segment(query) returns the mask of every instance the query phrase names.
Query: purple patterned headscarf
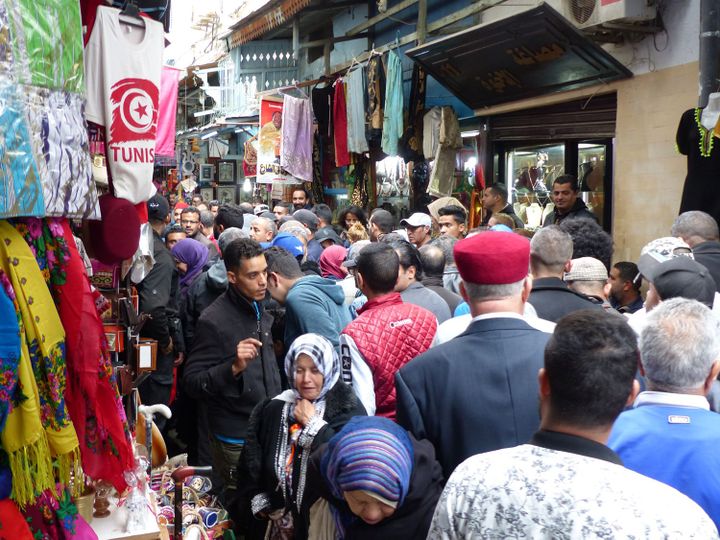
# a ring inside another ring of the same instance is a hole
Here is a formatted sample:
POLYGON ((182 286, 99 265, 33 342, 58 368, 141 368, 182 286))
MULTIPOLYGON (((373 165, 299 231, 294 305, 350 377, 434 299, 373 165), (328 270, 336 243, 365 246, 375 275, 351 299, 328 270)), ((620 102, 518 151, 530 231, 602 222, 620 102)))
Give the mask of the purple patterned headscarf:
POLYGON ((202 271, 204 266, 208 260, 209 254, 207 247, 194 239, 188 238, 179 241, 172 249, 171 252, 174 259, 187 264, 187 270, 185 274, 180 277, 180 288, 183 295, 185 294, 196 278, 202 271))

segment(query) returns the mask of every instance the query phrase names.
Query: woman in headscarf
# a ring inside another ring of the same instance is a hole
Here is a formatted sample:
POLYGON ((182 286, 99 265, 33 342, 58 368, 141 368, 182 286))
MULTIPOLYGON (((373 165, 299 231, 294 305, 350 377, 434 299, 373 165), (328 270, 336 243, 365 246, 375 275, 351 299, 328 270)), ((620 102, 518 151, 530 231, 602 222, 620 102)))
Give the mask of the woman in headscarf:
POLYGON ((337 281, 344 279, 348 274, 347 269, 341 265, 347 259, 347 249, 339 245, 333 245, 324 249, 319 259, 319 265, 322 277, 331 279, 337 281))
POLYGON ((290 389, 270 400, 266 400, 257 405, 249 420, 247 436, 239 468, 239 484, 245 487, 239 501, 241 513, 248 500, 254 517, 265 521, 269 538, 306 538, 308 524, 302 519, 300 511, 304 503, 307 470, 311 452, 319 445, 326 442, 354 416, 367 414, 351 387, 340 381, 341 363, 329 340, 317 334, 305 334, 294 340, 285 358, 285 367, 290 389))
POLYGON ((207 247, 192 238, 187 238, 180 241, 172 247, 171 253, 176 262, 176 265, 180 274, 180 279, 179 283, 182 298, 185 297, 190 287, 202 272, 208 260, 209 254, 207 247))
POLYGON ((405 430, 390 420, 382 417, 359 417, 351 420, 327 444, 320 447, 313 455, 307 490, 328 502, 334 520, 323 519, 322 511, 316 512, 317 504, 309 512, 310 537, 321 539, 334 538, 346 540, 355 539, 373 539, 412 540, 426 537, 436 505, 442 491, 442 472, 431 443, 427 440, 417 441, 405 430))

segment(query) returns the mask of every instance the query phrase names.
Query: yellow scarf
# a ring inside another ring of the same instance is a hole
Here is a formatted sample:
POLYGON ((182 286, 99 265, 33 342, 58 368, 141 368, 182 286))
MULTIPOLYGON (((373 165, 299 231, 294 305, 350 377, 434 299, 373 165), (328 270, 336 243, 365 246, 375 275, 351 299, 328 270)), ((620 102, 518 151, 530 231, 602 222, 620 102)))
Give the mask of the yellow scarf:
POLYGON ((64 396, 66 374, 64 348, 64 331, 54 302, 32 251, 21 235, 7 221, 0 221, 0 266, 9 278, 16 296, 16 302, 21 321, 21 356, 19 366, 19 379, 23 400, 12 409, 0 438, 3 447, 8 454, 13 478, 12 498, 21 506, 33 502, 36 494, 54 485, 56 480, 69 485, 73 475, 75 492, 83 490, 83 480, 79 457, 79 444, 75 430, 65 407, 64 396), (53 473, 53 466, 57 468, 57 478, 53 473))

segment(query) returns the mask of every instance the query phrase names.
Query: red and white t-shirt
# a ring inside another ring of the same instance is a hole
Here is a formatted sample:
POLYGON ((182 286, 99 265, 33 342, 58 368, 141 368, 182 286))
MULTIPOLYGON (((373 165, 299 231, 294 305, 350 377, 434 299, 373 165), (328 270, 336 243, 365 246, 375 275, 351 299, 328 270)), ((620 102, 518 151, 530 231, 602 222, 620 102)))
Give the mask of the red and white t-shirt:
POLYGON ((86 116, 88 120, 104 126, 106 131, 107 151, 107 161, 111 175, 115 196, 129 200, 133 204, 143 203, 155 194, 156 189, 152 181, 159 106, 159 91, 164 43, 163 27, 160 23, 144 17, 145 29, 120 23, 119 10, 101 5, 97 11, 95 23, 85 51, 85 77, 87 89, 86 116))

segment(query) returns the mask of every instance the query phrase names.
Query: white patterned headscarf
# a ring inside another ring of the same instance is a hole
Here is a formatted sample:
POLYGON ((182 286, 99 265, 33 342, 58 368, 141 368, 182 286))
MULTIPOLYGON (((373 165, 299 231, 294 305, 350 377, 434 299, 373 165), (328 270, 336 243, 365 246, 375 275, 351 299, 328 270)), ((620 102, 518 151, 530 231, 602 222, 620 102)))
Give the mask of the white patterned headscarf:
POLYGON ((318 334, 310 333, 300 336, 294 340, 285 358, 285 371, 296 400, 301 398, 295 386, 295 369, 297 357, 301 354, 306 354, 311 358, 317 368, 323 376, 323 384, 320 394, 313 402, 317 403, 325 400, 326 393, 338 382, 340 375, 340 361, 337 353, 330 342, 324 337, 318 334))

